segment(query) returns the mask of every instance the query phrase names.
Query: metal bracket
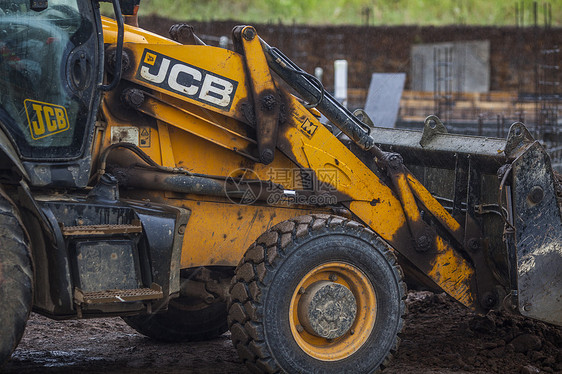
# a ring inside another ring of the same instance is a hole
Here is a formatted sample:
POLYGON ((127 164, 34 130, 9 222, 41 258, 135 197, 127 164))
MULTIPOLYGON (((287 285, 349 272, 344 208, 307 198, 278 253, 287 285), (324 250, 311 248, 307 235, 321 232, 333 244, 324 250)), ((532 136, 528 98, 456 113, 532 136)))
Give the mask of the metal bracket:
POLYGON ((256 30, 250 26, 238 26, 233 31, 234 39, 244 52, 244 60, 250 80, 256 123, 256 132, 258 145, 259 161, 264 164, 270 164, 274 158, 277 141, 281 102, 277 89, 270 72, 260 39, 257 35, 256 30))
POLYGON ((365 111, 364 109, 356 109, 353 113, 353 115, 366 125, 369 127, 365 130, 368 130, 369 135, 370 133, 370 128, 374 128, 375 126, 371 119, 365 111))
POLYGON ((419 252, 425 252, 433 248, 436 234, 434 230, 424 223, 421 212, 418 207, 413 193, 407 178, 408 173, 403 163, 403 159, 399 154, 393 153, 385 153, 385 162, 388 174, 392 182, 399 199, 403 207, 405 207, 404 211, 407 223, 414 240, 416 250, 419 252))
POLYGON ((177 42, 182 44, 201 45, 207 45, 195 34, 193 26, 183 23, 178 23, 180 24, 175 24, 170 27, 169 32, 171 39, 177 42))
POLYGON ((430 115, 425 119, 424 123, 424 127, 421 139, 418 143, 423 147, 429 144, 434 137, 439 134, 444 134, 448 133, 447 129, 442 122, 438 117, 434 115, 430 115))
POLYGON ((504 154, 509 158, 515 158, 520 151, 525 148, 530 144, 532 144, 535 140, 523 123, 517 122, 511 125, 508 135, 506 144, 504 150, 504 154))

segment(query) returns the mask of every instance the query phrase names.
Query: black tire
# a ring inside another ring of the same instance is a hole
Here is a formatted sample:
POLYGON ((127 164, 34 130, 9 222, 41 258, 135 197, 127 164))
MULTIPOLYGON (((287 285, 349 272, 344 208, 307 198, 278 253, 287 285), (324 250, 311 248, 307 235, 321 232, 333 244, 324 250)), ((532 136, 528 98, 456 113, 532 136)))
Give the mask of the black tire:
POLYGON ((33 274, 29 240, 17 210, 15 206, 0 189, 0 325, 0 365, 9 358, 21 339, 31 310, 32 304, 33 274))
POLYGON ((229 304, 229 324, 233 343, 243 361, 253 372, 324 373, 370 373, 378 371, 387 364, 399 343, 398 335, 404 324, 406 287, 402 279, 402 272, 390 247, 371 230, 358 223, 341 217, 326 215, 309 215, 282 222, 261 235, 248 250, 236 269, 231 288, 231 300, 229 304), (329 276, 329 280, 347 279, 357 305, 357 313, 351 327, 347 326, 344 334, 334 339, 324 338, 322 348, 337 351, 337 356, 323 356, 323 352, 306 342, 309 330, 303 330, 302 325, 294 325, 302 304, 295 308, 297 295, 307 293, 311 288, 304 289, 301 283, 309 278, 315 282, 325 284, 323 268, 330 269, 330 264, 334 264, 335 273, 329 276), (364 285, 374 291, 375 299, 361 300, 364 285), (351 274, 364 283, 346 277, 346 268, 353 269, 351 274), (356 342, 356 348, 350 351, 346 342, 356 342), (359 312, 367 307, 374 308, 369 312, 359 312), (341 267, 343 275, 335 276, 341 267), (366 326, 363 330, 354 331, 361 326, 366 326))
POLYGON ((166 342, 199 341, 209 340, 221 335, 228 330, 227 321, 227 308, 225 302, 218 302, 208 305, 198 307, 194 307, 190 299, 184 297, 180 297, 170 301, 167 311, 162 313, 147 315, 140 315, 128 317, 123 317, 126 323, 140 333, 153 339, 166 342))

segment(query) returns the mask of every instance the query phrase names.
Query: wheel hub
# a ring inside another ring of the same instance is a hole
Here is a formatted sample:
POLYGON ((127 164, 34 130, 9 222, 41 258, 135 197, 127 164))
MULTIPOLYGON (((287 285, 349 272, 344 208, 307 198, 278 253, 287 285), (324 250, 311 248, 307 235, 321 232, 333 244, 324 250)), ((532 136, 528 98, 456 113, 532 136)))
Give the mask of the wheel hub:
POLYGON ((330 281, 318 281, 309 286, 299 301, 298 306, 298 315, 304 329, 309 333, 316 336, 328 339, 335 339, 347 333, 355 320, 357 309, 357 302, 352 292, 346 286, 330 281))

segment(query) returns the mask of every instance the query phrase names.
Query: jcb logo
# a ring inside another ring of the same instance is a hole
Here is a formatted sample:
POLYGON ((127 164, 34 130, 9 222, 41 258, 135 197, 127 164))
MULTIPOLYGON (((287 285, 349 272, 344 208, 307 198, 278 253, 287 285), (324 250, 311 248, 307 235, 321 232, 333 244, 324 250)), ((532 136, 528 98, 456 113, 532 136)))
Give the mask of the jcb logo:
POLYGON ((144 59, 144 63, 148 65, 154 65, 154 64, 156 60, 156 55, 152 53, 148 52, 146 52, 144 59))
POLYGON ((66 109, 62 106, 26 99, 24 102, 29 126, 32 138, 36 140, 68 130, 70 128, 66 109))
POLYGON ((150 50, 145 49, 137 74, 137 78, 141 80, 189 98, 229 111, 238 84, 238 82, 215 74, 208 71, 150 50))
POLYGON ((313 136, 318 127, 318 126, 312 123, 307 119, 305 119, 305 121, 301 124, 300 128, 302 132, 310 138, 313 136))

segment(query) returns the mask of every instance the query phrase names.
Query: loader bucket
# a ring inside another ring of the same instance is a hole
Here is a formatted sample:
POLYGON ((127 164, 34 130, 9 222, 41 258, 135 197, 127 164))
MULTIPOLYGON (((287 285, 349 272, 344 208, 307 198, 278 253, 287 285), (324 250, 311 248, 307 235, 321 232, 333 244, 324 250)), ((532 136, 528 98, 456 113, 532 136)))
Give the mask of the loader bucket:
MULTIPOLYGON (((471 289, 470 299, 478 298, 478 302, 464 302, 450 292, 455 288, 449 286, 449 294, 473 309, 487 310, 500 306, 500 299, 518 308, 523 315, 562 326, 562 220, 557 198, 557 187, 549 157, 539 143, 531 135, 522 123, 513 123, 506 139, 449 134, 446 128, 436 116, 428 116, 421 131, 376 127, 363 110, 353 115, 283 54, 262 41, 270 68, 274 71, 307 101, 311 103, 352 142, 366 164, 373 163, 373 169, 377 168, 371 157, 384 161, 386 152, 398 153, 407 169, 432 197, 464 229, 456 231, 457 250, 464 258, 468 258, 475 269, 474 276, 476 286, 471 289)), ((400 261, 405 270, 406 280, 411 286, 440 287, 427 278, 428 271, 409 265, 407 257, 419 256, 410 252, 400 261)))
POLYGON ((512 164, 512 188, 514 239, 519 312, 523 315, 558 325, 562 325, 562 220, 560 203, 557 193, 557 182, 552 170, 549 157, 538 142, 533 142, 512 164))
POLYGON ((422 132, 373 127, 371 134, 382 149, 396 151, 402 155, 408 167, 432 194, 461 222, 465 217, 466 238, 479 237, 483 239, 486 262, 493 264, 496 273, 507 291, 511 290, 511 305, 525 316, 562 326, 562 217, 560 209, 562 190, 553 174, 549 157, 541 145, 535 140, 522 123, 512 124, 507 139, 479 137, 447 133, 444 127, 432 126, 428 116, 422 132), (502 182, 498 178, 498 174, 506 176, 502 182), (476 231, 474 222, 478 223, 476 231))

